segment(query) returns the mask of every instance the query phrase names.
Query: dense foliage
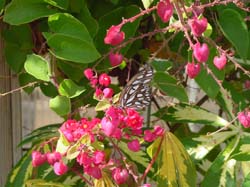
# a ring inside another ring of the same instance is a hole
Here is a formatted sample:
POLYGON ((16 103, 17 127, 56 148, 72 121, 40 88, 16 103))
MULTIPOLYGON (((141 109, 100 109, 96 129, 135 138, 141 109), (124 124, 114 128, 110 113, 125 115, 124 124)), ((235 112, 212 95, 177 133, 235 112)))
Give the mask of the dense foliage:
POLYGON ((61 124, 48 125, 34 131, 26 137, 20 144, 32 143, 32 147, 22 158, 9 175, 6 187, 37 186, 71 187, 82 186, 94 186, 99 187, 126 186, 193 187, 197 186, 208 187, 250 186, 250 130, 250 112, 248 108, 250 99, 250 44, 249 3, 244 1, 230 0, 199 1, 157 0, 19 0, 0 1, 1 18, 7 25, 4 31, 6 62, 18 77, 21 88, 28 94, 39 87, 45 96, 51 97, 49 107, 66 121, 61 124), (213 112, 204 108, 204 103, 212 103, 213 112))

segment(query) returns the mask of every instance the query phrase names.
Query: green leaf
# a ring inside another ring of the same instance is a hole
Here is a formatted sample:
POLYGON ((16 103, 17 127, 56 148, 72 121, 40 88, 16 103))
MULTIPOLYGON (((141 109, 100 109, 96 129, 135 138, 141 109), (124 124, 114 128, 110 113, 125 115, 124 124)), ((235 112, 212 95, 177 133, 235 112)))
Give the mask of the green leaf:
POLYGON ((25 187, 24 182, 31 177, 33 168, 31 161, 31 154, 33 150, 34 149, 30 149, 22 158, 11 171, 8 176, 8 178, 5 187, 25 187))
POLYGON ((60 136, 57 142, 56 151, 57 152, 62 153, 60 154, 65 154, 70 146, 70 144, 62 132, 58 131, 60 132, 60 136))
POLYGON ((250 173, 249 173, 244 180, 242 187, 249 187, 250 185, 250 173))
POLYGON ((233 159, 229 159, 231 154, 237 146, 239 141, 239 137, 235 137, 227 146, 224 150, 224 151, 219 154, 213 162, 212 164, 206 173, 204 179, 201 184, 202 187, 221 186, 227 186, 226 183, 230 178, 234 178, 233 174, 232 174, 234 171, 234 167, 236 163, 237 162, 233 159))
POLYGON ((142 0, 143 5, 145 9, 149 8, 150 6, 154 1, 155 0, 142 0))
POLYGON ((111 106, 110 102, 108 100, 105 100, 98 102, 95 108, 95 111, 103 111, 111 106))
POLYGON ((48 81, 50 80, 50 76, 49 65, 47 61, 45 59, 38 55, 33 54, 31 55, 27 55, 27 58, 24 65, 25 70, 30 74, 36 78, 44 81, 48 81))
POLYGON ((51 109, 57 113, 58 115, 63 116, 68 114, 71 110, 70 99, 64 96, 57 96, 54 98, 50 99, 49 105, 51 109))
POLYGON ((245 61, 248 55, 249 41, 248 31, 247 26, 244 20, 238 12, 232 9, 228 9, 230 8, 223 10, 219 15, 219 22, 221 29, 225 36, 233 45, 236 49, 242 59, 243 58, 245 61))
POLYGON ((78 81, 83 78, 83 70, 87 67, 86 64, 77 64, 69 62, 65 62, 65 61, 58 60, 57 63, 58 67, 64 72, 62 73, 65 73, 70 79, 78 81))
POLYGON ((25 183, 26 187, 70 187, 72 186, 62 184, 62 183, 49 182, 42 179, 30 179, 32 180, 27 180, 25 183))
POLYGON ((168 95, 172 97, 176 98, 182 102, 188 102, 188 97, 185 90, 182 85, 178 85, 176 79, 168 74, 167 74, 163 72, 156 72, 154 75, 154 82, 158 88, 168 95))
POLYGON ((32 84, 28 87, 23 88, 24 91, 29 94, 33 92, 33 91, 36 86, 36 85, 32 83, 37 82, 37 79, 30 75, 31 74, 25 73, 21 73, 18 78, 20 86, 24 86, 29 84, 30 83, 32 84))
POLYGON ((51 36, 46 40, 48 44, 51 48, 51 53, 59 59, 71 61, 79 63, 90 63, 98 59, 100 56, 99 52, 96 50, 95 46, 89 43, 90 42, 83 41, 73 37, 65 35, 66 34, 55 34, 51 36))
POLYGON ((4 21, 12 25, 20 25, 26 23, 28 23, 40 18, 49 16, 58 12, 57 10, 50 7, 48 5, 44 0, 12 0, 8 5, 5 12, 4 17, 4 21))
POLYGON ((235 131, 230 131, 226 132, 221 132, 211 135, 202 135, 198 137, 192 138, 190 141, 190 138, 182 140, 183 144, 184 144, 187 151, 194 159, 199 160, 203 159, 210 151, 218 145, 222 143, 231 137, 237 134, 239 132, 235 131))
POLYGON ((44 0, 44 1, 53 6, 61 9, 67 9, 69 5, 69 0, 44 0))
POLYGON ((52 97, 52 98, 57 96, 58 94, 57 88, 50 82, 47 82, 43 84, 40 84, 40 88, 42 92, 45 96, 52 97))
POLYGON ((21 146, 26 144, 31 143, 34 145, 38 142, 44 141, 44 139, 48 139, 48 138, 57 136, 58 132, 58 128, 59 128, 61 124, 49 124, 51 125, 47 125, 34 130, 23 138, 23 139, 19 144, 18 146, 21 146))
POLYGON ((83 24, 78 20, 71 15, 66 13, 60 13, 56 14, 49 16, 48 21, 49 26, 51 30, 53 33, 62 34, 84 41, 90 44, 94 44, 93 43, 91 36, 90 36, 88 31, 84 24, 83 24))
POLYGON ((187 104, 182 103, 168 108, 163 108, 158 111, 154 115, 161 118, 162 119, 170 122, 187 123, 191 122, 194 123, 204 124, 218 126, 223 126, 228 125, 229 122, 215 114, 208 111, 202 108, 195 106, 191 106, 187 104))
POLYGON ((238 144, 238 145, 234 151, 231 156, 231 158, 239 161, 250 161, 250 134, 248 133, 244 133, 243 137, 242 135, 238 144))
POLYGON ((119 147, 124 153, 125 154, 134 162, 137 162, 135 163, 139 164, 145 168, 147 168, 149 161, 147 157, 146 158, 146 153, 142 151, 134 152, 128 149, 127 144, 121 141, 119 143, 119 147))
POLYGON ((166 59, 154 58, 154 59, 151 64, 154 68, 156 71, 160 71, 164 72, 169 69, 173 66, 173 62, 170 61, 166 59))
POLYGON ((153 154, 154 156, 159 148, 160 150, 159 154, 156 161, 158 167, 157 173, 156 173, 158 185, 159 187, 163 186, 170 187, 186 187, 190 186, 191 187, 196 186, 196 173, 194 165, 188 154, 183 146, 179 140, 170 132, 166 132, 163 138, 159 138, 152 144, 150 149, 153 150, 153 154))
POLYGON ((91 139, 91 137, 87 134, 83 135, 74 145, 70 146, 70 147, 67 151, 67 153, 66 158, 70 160, 74 159, 78 156, 80 152, 79 148, 81 147, 79 146, 86 145, 88 147, 90 147, 91 139))
POLYGON ((78 96, 84 92, 85 91, 85 87, 81 86, 79 86, 76 84, 70 79, 64 79, 60 84, 58 89, 60 94, 63 96, 70 97, 68 98, 73 98, 78 96))

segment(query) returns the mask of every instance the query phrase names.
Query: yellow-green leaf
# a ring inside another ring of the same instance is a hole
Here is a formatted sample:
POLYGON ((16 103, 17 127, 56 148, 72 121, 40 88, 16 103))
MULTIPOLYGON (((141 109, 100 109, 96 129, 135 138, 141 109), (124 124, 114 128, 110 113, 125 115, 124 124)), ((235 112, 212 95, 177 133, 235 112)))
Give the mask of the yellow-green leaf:
POLYGON ((159 138, 149 148, 152 152, 152 157, 156 154, 158 149, 160 149, 159 155, 157 157, 156 163, 158 166, 158 170, 156 174, 157 177, 158 187, 192 187, 196 186, 196 172, 192 161, 181 142, 170 132, 166 132, 163 139, 159 138))

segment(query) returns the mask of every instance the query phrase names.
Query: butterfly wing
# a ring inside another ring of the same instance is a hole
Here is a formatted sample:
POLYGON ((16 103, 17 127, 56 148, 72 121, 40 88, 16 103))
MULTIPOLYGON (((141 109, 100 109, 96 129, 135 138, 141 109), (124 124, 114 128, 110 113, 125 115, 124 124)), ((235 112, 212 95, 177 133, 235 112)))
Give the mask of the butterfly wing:
POLYGON ((150 104, 151 96, 151 90, 150 85, 149 85, 152 79, 153 75, 153 70, 151 66, 147 64, 146 64, 141 68, 139 69, 139 73, 134 76, 128 83, 125 87, 120 96, 119 103, 121 107, 124 107, 133 108, 137 110, 141 110, 142 109, 146 106, 150 104))

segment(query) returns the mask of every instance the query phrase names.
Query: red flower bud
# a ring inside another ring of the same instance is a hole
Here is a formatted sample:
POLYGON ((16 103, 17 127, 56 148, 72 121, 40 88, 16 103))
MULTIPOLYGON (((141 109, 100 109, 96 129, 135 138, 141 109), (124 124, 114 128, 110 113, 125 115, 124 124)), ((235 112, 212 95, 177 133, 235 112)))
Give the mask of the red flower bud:
POLYGON ((54 163, 59 161, 61 158, 61 154, 58 152, 54 152, 52 153, 48 153, 46 154, 47 160, 50 165, 54 165, 54 163))
POLYGON ((115 181, 118 185, 122 184, 126 182, 129 176, 128 171, 126 169, 116 168, 115 168, 112 173, 112 176, 115 181))
POLYGON ((242 112, 238 113, 238 119, 240 122, 245 128, 249 128, 250 126, 250 111, 245 111, 247 112, 242 112))
POLYGON ((205 43, 201 45, 199 44, 201 43, 196 43, 193 47, 193 49, 194 53, 193 51, 194 56, 198 62, 206 62, 208 60, 209 54, 209 49, 206 43, 205 43))
POLYGON ((88 68, 84 70, 84 74, 87 79, 90 80, 92 77, 93 79, 94 74, 93 70, 90 68, 88 68))
POLYGON ((138 140, 136 139, 134 140, 130 142, 129 141, 127 145, 130 150, 136 152, 140 150, 140 144, 138 140))
POLYGON ((103 94, 104 98, 108 98, 106 99, 112 98, 114 92, 113 91, 111 88, 106 88, 103 90, 103 94))
POLYGON ((104 73, 100 75, 99 80, 99 84, 104 86, 107 87, 109 86, 111 82, 111 78, 105 73, 104 73))
POLYGON ((54 171, 56 175, 62 175, 68 171, 68 169, 67 165, 66 165, 61 161, 57 162, 54 164, 54 171))
POLYGON ((117 53, 110 53, 109 56, 109 60, 112 67, 114 67, 120 65, 122 63, 123 57, 121 54, 117 53))
POLYGON ((169 0, 163 0, 165 1, 160 1, 157 6, 157 13, 163 22, 168 22, 173 13, 173 9, 174 9, 173 5, 171 4, 169 0))
POLYGON ((114 46, 119 44, 123 41, 125 37, 125 33, 119 30, 122 29, 118 26, 113 26, 115 25, 111 26, 109 30, 108 30, 106 35, 104 41, 105 44, 109 44, 114 46))
POLYGON ((47 159, 46 160, 46 155, 44 155, 38 151, 33 151, 32 154, 32 163, 33 167, 36 167, 41 165, 45 163, 47 159))
POLYGON ((189 77, 189 78, 193 79, 194 78, 199 74, 200 70, 200 64, 195 64, 193 61, 192 63, 188 63, 186 66, 186 72, 189 77))
POLYGON ((195 18, 188 20, 188 23, 191 28, 191 32, 192 32, 194 36, 198 37, 202 35, 202 33, 206 30, 208 23, 206 18, 204 17, 200 19, 199 20, 196 16, 195 18))
POLYGON ((219 57, 217 56, 214 57, 213 62, 217 69, 222 70, 225 66, 227 62, 227 59, 225 55, 223 55, 219 57))

